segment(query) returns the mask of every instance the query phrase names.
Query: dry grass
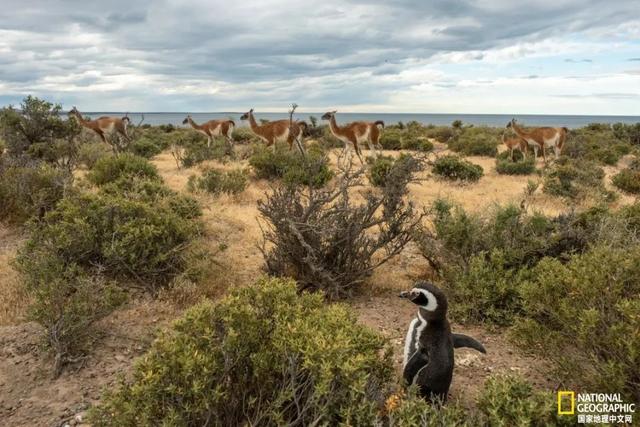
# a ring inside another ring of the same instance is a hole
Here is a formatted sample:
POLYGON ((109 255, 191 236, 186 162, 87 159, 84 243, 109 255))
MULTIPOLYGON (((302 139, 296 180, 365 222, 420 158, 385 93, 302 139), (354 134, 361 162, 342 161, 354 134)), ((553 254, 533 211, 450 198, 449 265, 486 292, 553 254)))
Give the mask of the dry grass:
POLYGON ((28 297, 24 288, 20 282, 17 272, 11 267, 10 262, 14 257, 17 249, 22 239, 18 231, 0 224, 0 326, 12 325, 21 322, 24 318, 29 301, 28 297))

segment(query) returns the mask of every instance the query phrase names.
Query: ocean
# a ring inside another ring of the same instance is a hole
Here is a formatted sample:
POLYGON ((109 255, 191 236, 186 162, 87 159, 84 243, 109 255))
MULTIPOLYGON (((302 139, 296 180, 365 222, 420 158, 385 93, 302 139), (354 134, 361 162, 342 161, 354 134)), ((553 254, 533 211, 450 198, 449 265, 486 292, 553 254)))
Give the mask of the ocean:
MULTIPOLYGON (((634 124, 640 122, 640 116, 601 116, 567 115, 514 115, 492 114, 431 114, 395 113, 338 113, 336 116, 338 123, 346 123, 354 121, 369 121, 382 120, 388 125, 403 122, 417 121, 423 124, 449 125, 456 120, 460 120, 466 124, 504 127, 511 118, 515 118, 525 126, 564 126, 570 128, 581 127, 591 123, 618 123, 634 124)), ((182 122, 189 113, 197 124, 215 119, 233 119, 237 126, 246 126, 247 122, 240 122, 241 112, 185 113, 157 113, 128 113, 133 124, 138 124, 144 115, 143 123, 152 125, 169 124, 182 126, 182 122)), ((255 118, 260 119, 275 120, 288 118, 287 113, 256 113, 255 118)), ((102 116, 125 116, 123 112, 83 112, 84 116, 89 116, 93 119, 102 116)), ((321 124, 321 112, 301 113, 293 115, 297 119, 309 121, 309 116, 315 116, 321 124)))

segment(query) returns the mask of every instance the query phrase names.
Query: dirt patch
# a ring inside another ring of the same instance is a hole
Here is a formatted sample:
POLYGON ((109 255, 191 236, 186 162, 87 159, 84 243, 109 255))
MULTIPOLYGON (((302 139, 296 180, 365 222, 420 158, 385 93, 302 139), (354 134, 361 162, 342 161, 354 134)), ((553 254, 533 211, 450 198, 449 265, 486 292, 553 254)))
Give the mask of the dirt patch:
POLYGON ((15 326, 0 327, 0 418, 6 426, 59 426, 84 415, 87 408, 98 400, 104 388, 113 387, 120 375, 128 373, 132 369, 134 359, 147 349, 158 330, 166 326, 178 313, 169 305, 155 301, 141 300, 133 303, 130 307, 119 310, 97 325, 103 336, 98 340, 88 357, 81 363, 67 369, 56 379, 52 378, 51 361, 42 348, 40 340, 41 327, 34 323, 25 323, 15 326))

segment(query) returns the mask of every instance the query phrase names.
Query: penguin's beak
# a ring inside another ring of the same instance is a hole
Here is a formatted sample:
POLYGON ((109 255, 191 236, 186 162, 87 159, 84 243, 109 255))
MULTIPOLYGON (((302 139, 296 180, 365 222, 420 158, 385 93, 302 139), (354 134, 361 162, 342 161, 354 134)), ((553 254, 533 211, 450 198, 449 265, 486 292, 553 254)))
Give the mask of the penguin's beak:
POLYGON ((402 291, 398 296, 401 298, 409 298, 411 293, 409 292, 411 291, 402 291))

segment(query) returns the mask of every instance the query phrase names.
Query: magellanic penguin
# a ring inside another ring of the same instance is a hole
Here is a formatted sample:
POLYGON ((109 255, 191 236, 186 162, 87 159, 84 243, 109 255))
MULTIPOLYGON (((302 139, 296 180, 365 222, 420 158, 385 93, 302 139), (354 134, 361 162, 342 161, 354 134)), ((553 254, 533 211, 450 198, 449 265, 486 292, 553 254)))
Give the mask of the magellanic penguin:
POLYGON ((450 326, 446 316, 447 312, 447 300, 443 292, 434 285, 427 282, 418 282, 412 290, 400 293, 400 297, 408 299, 418 306, 417 317, 410 323, 405 342, 404 353, 403 376, 408 385, 418 385, 421 396, 432 401, 445 402, 452 379, 454 364, 454 348, 469 347, 486 354, 485 348, 477 340, 462 334, 452 334, 450 326))

